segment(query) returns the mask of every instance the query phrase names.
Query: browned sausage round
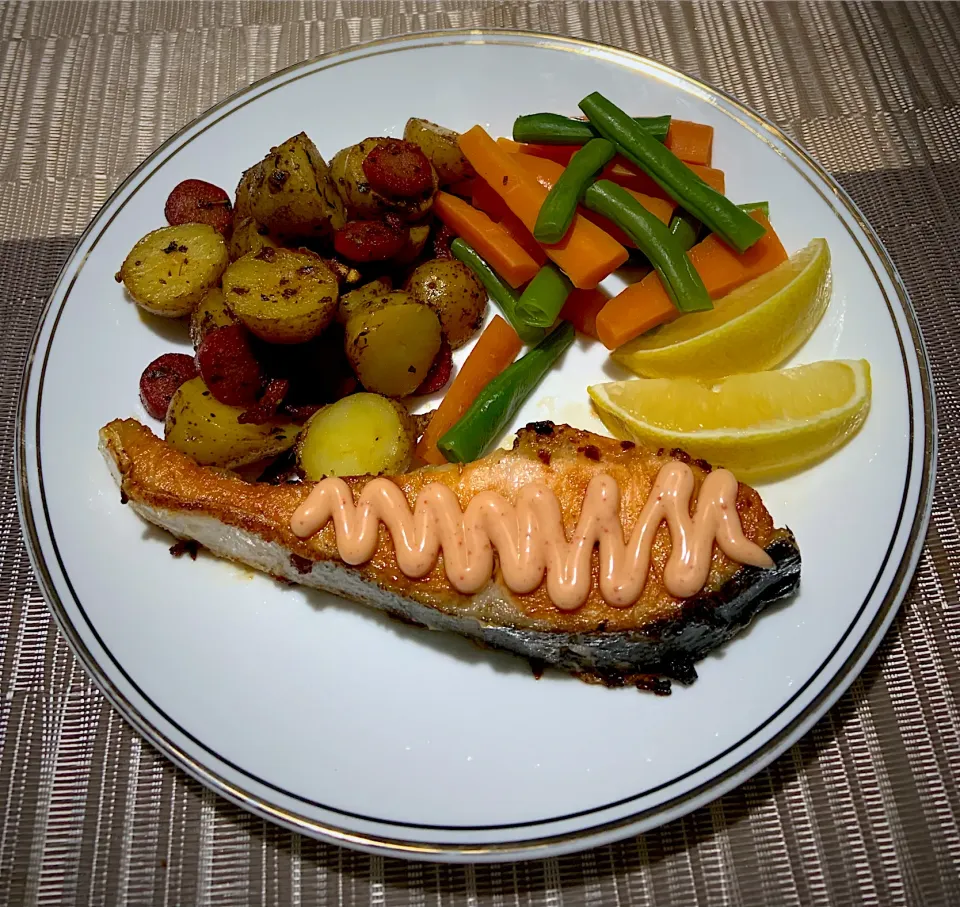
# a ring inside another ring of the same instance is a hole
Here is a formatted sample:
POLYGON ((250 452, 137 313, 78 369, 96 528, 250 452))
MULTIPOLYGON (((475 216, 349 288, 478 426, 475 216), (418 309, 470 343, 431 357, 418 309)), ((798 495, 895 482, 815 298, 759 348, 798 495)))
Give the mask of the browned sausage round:
POLYGON ((233 212, 230 198, 224 190, 210 183, 195 179, 189 179, 181 182, 172 190, 165 204, 164 213, 169 224, 174 226, 187 223, 204 223, 224 234, 229 233, 233 220, 233 212))
POLYGON ((238 417, 238 422, 242 424, 254 424, 259 425, 267 423, 275 416, 289 389, 289 382, 285 379, 271 379, 268 384, 261 398, 238 417))
POLYGON ((179 353, 166 353, 152 361, 142 373, 139 384, 140 399, 145 409, 152 418, 160 420, 164 419, 171 400, 178 388, 187 381, 197 376, 198 372, 196 362, 192 356, 179 353))
POLYGON ((373 189, 387 196, 410 197, 425 193, 433 187, 433 177, 429 160, 418 145, 400 140, 389 140, 377 146, 367 154, 362 163, 363 172, 373 189))
POLYGON ((262 381, 260 364, 254 355, 246 329, 239 325, 230 325, 214 329, 206 335, 197 350, 197 360, 201 377, 214 397, 225 405, 242 406, 254 403, 262 381))
POLYGON ((363 221, 358 220, 349 222, 334 235, 334 247, 337 253, 352 262, 361 263, 386 260, 397 254, 405 247, 407 240, 407 233, 389 222, 377 220, 363 221))
POLYGON ((424 380, 414 394, 429 394, 440 390, 449 382, 452 372, 452 349, 444 336, 439 350, 424 380))
POLYGON ((434 257, 442 259, 454 259, 451 249, 451 242, 458 237, 446 224, 441 223, 434 231, 432 240, 434 257))

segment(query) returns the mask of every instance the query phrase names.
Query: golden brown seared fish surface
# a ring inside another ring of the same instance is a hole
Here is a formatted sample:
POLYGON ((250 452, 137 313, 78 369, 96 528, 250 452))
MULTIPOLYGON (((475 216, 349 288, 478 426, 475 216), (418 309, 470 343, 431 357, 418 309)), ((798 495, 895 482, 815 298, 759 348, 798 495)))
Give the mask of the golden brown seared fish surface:
MULTIPOLYGON (((390 534, 381 524, 378 551, 368 563, 353 567, 340 561, 333 524, 302 540, 289 528, 292 515, 314 486, 249 483, 229 473, 199 466, 134 420, 115 420, 100 430, 101 448, 125 498, 141 516, 180 537, 195 540, 213 553, 293 581, 342 595, 427 627, 458 632, 485 644, 553 665, 587 679, 614 685, 629 683, 669 690, 654 678, 665 677, 690 682, 696 678, 694 662, 745 627, 764 606, 793 593, 799 584, 800 553, 790 532, 776 527, 756 491, 740 483, 736 507, 746 537, 768 551, 775 563, 774 569, 746 567, 729 560, 715 544, 709 578, 702 592, 690 599, 676 599, 665 590, 662 574, 671 546, 667 524, 661 525, 654 544, 648 580, 638 601, 627 609, 610 606, 602 599, 597 585, 598 559, 594 553, 594 581, 587 603, 576 611, 563 611, 552 604, 543 585, 529 595, 510 592, 496 568, 487 586, 472 596, 459 593, 448 583, 441 560, 427 577, 413 580, 399 571, 390 534)), ((392 478, 412 505, 424 484, 441 481, 455 492, 463 509, 481 491, 494 490, 513 502, 522 487, 532 482, 543 482, 558 495, 568 537, 576 526, 589 480, 602 472, 614 478, 621 489, 621 515, 625 536, 629 536, 661 467, 672 458, 683 459, 694 471, 697 491, 710 466, 679 451, 654 450, 543 421, 520 430, 512 450, 499 450, 471 464, 430 467, 392 478)), ((371 477, 347 478, 355 496, 371 477)))

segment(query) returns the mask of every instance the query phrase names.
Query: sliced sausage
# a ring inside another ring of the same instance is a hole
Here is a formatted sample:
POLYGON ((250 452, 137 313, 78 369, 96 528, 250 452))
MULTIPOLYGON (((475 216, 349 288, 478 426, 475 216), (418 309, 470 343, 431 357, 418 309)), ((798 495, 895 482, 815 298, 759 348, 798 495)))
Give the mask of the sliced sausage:
POLYGON ((164 213, 169 224, 174 226, 189 223, 200 223, 207 224, 225 235, 229 233, 233 222, 233 211, 230 198, 224 190, 213 184, 198 179, 189 179, 181 182, 172 190, 165 204, 164 213))
POLYGON ((398 140, 390 140, 378 145, 365 156, 362 165, 363 171, 372 188, 384 195, 402 197, 412 197, 426 192, 433 187, 433 179, 432 168, 429 160, 419 146, 410 142, 398 140))
POLYGON ((150 363, 141 375, 139 385, 140 399, 145 409, 152 418, 159 420, 164 419, 172 397, 181 385, 198 375, 197 364, 192 356, 179 353, 168 353, 160 356, 150 363))
POLYGON ((289 382, 284 379, 271 379, 268 384, 261 398, 238 417, 238 422, 242 424, 251 424, 260 425, 266 423, 275 416, 289 389, 289 382))
POLYGON ((253 352, 246 329, 239 325, 230 325, 214 329, 206 335, 197 350, 197 359, 200 375, 214 397, 224 405, 243 406, 254 403, 262 382, 260 365, 253 352))
POLYGON ((429 394, 440 390, 449 382, 452 372, 452 349, 444 336, 439 350, 424 380, 414 394, 429 394))
POLYGON ((390 259, 405 247, 407 240, 407 234, 395 225, 383 220, 364 221, 358 220, 349 222, 340 230, 335 233, 334 246, 337 253, 352 262, 363 263, 390 259))

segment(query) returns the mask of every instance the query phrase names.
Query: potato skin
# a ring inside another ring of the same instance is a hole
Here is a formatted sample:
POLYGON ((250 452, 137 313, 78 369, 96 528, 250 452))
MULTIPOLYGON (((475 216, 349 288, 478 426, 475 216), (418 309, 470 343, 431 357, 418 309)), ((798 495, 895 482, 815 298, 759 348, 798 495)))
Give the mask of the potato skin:
POLYGON ((191 341, 195 349, 199 346, 206 334, 216 328, 236 324, 237 320, 227 306, 222 291, 219 287, 214 287, 206 292, 190 316, 190 324, 189 328, 191 341))
POLYGON ((392 260, 395 264, 402 265, 410 264, 420 256, 424 249, 430 234, 430 225, 425 223, 418 223, 409 225, 407 242, 405 246, 392 260))
POLYGON ((435 171, 431 170, 431 188, 422 194, 410 197, 389 197, 371 188, 363 169, 363 162, 367 154, 380 144, 392 141, 383 137, 370 137, 357 144, 344 148, 333 157, 330 163, 330 174, 334 185, 351 217, 361 219, 378 219, 391 212, 407 222, 420 220, 431 210, 439 182, 435 171))
POLYGON ((259 252, 263 247, 278 248, 280 244, 270 236, 268 230, 257 222, 251 217, 247 216, 236 222, 228 244, 229 256, 231 261, 235 261, 246 254, 259 252))
POLYGON ((230 468, 247 464, 281 453, 294 445, 299 428, 296 424, 277 420, 260 425, 238 423, 238 418, 245 410, 241 407, 228 406, 217 401, 198 376, 182 384, 173 397, 168 408, 165 423, 165 439, 170 445, 193 458, 198 464, 230 468))
POLYGON ((452 349, 457 349, 469 340, 482 326, 487 306, 487 293, 478 279, 469 268, 457 260, 434 259, 424 262, 416 268, 407 280, 406 289, 416 301, 428 306, 436 312, 452 349))
POLYGON ((440 348, 442 337, 439 319, 432 309, 414 301, 403 291, 395 291, 371 303, 367 308, 349 316, 345 326, 345 352, 359 380, 366 390, 392 397, 403 397, 413 393, 425 378, 440 348))
POLYGON ((447 186, 475 175, 475 171, 463 155, 458 145, 459 133, 421 118, 410 118, 405 126, 403 139, 418 145, 431 163, 437 173, 440 186, 447 186))
POLYGON ((222 235, 212 227, 204 224, 185 224, 165 227, 151 232, 137 242, 122 264, 119 276, 136 303, 148 312, 165 317, 181 317, 190 313, 208 289, 217 285, 228 262, 227 247, 222 235))
POLYGON ((224 297, 232 314, 255 335, 270 343, 289 344, 305 342, 316 336, 331 322, 336 312, 339 289, 337 279, 323 259, 307 251, 265 248, 256 253, 249 253, 230 265, 223 274, 222 284, 224 297))
MULTIPOLYGON (((361 312, 378 308, 383 304, 383 300, 393 292, 391 279, 385 277, 381 277, 366 284, 341 296, 338 304, 337 315, 337 320, 345 324, 350 317, 361 312)), ((408 297, 403 301, 409 301, 408 297)))
POLYGON ((331 180, 329 168, 306 133, 300 133, 271 150, 265 158, 244 173, 236 193, 236 218, 252 217, 273 235, 282 240, 302 239, 324 239, 343 226, 346 220, 342 201, 331 180))
POLYGON ((344 398, 319 410, 305 424, 298 437, 295 449, 298 466, 306 480, 317 481, 327 476, 399 474, 407 471, 412 460, 416 436, 416 424, 404 406, 382 395, 362 392, 344 398))

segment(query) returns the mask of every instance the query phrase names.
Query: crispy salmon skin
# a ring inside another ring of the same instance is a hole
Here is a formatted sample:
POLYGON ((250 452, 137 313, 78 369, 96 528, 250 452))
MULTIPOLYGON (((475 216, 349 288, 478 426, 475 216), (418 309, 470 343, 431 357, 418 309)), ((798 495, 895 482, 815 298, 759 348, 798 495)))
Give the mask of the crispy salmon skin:
MULTIPOLYGON (((746 626, 763 607, 794 592, 800 583, 800 554, 790 531, 777 528, 755 489, 740 483, 736 505, 745 536, 768 552, 776 565, 771 570, 742 566, 730 560, 714 545, 710 574, 703 591, 690 599, 677 599, 664 588, 663 571, 671 546, 667 524, 661 525, 654 542, 648 580, 636 604, 622 609, 608 605, 597 590, 598 557, 593 558, 594 581, 586 604, 574 611, 563 611, 552 604, 544 586, 522 596, 508 590, 496 566, 488 584, 474 595, 459 594, 448 582, 441 562, 423 579, 411 579, 399 571, 390 534, 382 524, 375 557, 360 566, 347 566, 339 557, 332 523, 308 539, 297 538, 290 526, 291 516, 311 491, 312 483, 279 486, 247 482, 227 472, 199 466, 134 420, 116 420, 100 430, 100 447, 125 499, 143 517, 182 539, 193 539, 219 556, 235 560, 276 576, 341 595, 434 629, 452 630, 468 637, 609 685, 651 685, 651 676, 690 682, 696 678, 694 662, 746 626)), ((463 509, 481 491, 494 490, 513 502, 523 485, 540 481, 557 493, 568 537, 576 525, 588 483, 601 472, 614 478, 621 489, 621 521, 628 536, 662 466, 672 458, 686 461, 694 473, 697 491, 710 466, 681 452, 650 449, 544 421, 521 429, 511 450, 498 450, 470 464, 429 467, 392 478, 412 505, 420 489, 429 482, 442 482, 454 491, 463 509)), ((346 479, 355 496, 371 476, 346 479)))

